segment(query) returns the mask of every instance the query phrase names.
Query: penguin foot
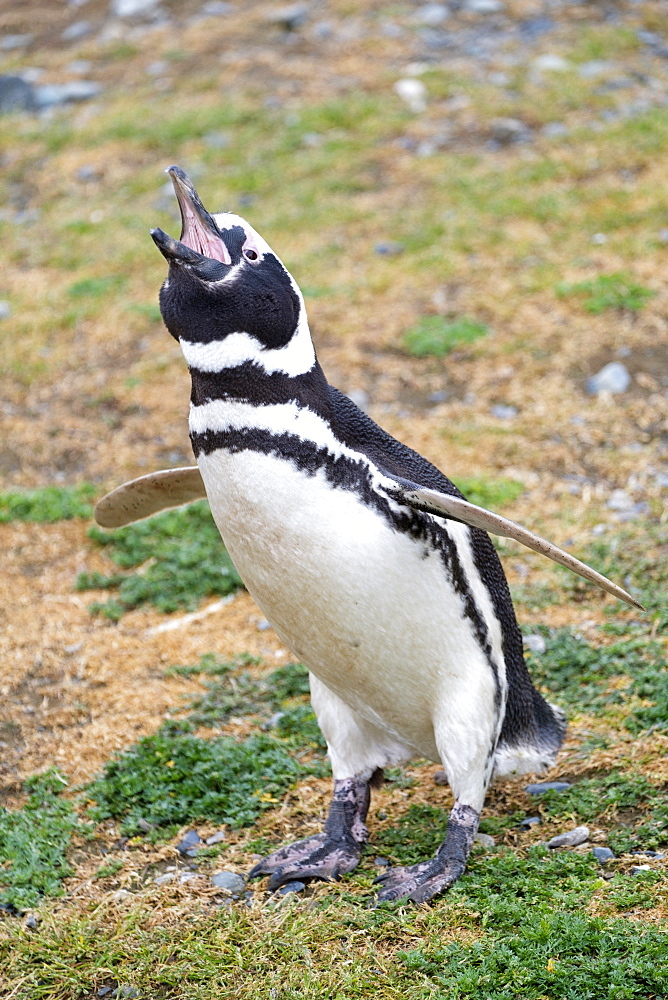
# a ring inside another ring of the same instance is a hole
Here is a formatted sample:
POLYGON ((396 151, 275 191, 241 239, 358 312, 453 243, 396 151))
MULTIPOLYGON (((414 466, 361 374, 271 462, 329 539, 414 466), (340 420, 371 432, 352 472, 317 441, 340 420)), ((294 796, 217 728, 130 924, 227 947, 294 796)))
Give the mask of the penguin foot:
POLYGON ((271 875, 268 888, 272 891, 291 880, 335 880, 354 869, 359 862, 362 848, 368 837, 365 821, 370 799, 370 783, 368 779, 352 778, 336 780, 327 820, 323 832, 275 851, 257 864, 248 875, 249 880, 264 875, 271 875))
POLYGON ((248 877, 249 880, 264 875, 271 875, 268 887, 271 892, 294 880, 307 881, 314 880, 333 881, 354 869, 360 860, 362 846, 350 837, 335 839, 323 832, 280 849, 263 859, 253 868, 248 877))
POLYGON ((383 884, 377 895, 377 902, 386 902, 403 899, 416 903, 427 902, 450 887, 458 879, 465 869, 465 863, 451 861, 444 866, 437 856, 434 860, 410 866, 397 866, 377 878, 374 882, 383 884))
POLYGON ((417 903, 427 902, 454 884, 464 871, 478 826, 480 814, 470 806, 456 802, 450 814, 445 838, 434 859, 411 866, 396 866, 374 880, 382 885, 377 898, 378 902, 383 902, 404 899, 417 903))

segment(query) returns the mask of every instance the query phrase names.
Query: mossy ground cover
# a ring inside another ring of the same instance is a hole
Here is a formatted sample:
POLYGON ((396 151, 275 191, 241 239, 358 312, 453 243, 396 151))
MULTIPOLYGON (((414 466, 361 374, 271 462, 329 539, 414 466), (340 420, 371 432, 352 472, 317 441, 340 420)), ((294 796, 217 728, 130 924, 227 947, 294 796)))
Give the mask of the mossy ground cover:
MULTIPOLYGON (((647 998, 665 996, 666 861, 630 851, 666 851, 666 583, 664 489, 666 407, 665 246, 667 124, 661 98, 666 63, 636 32, 668 33, 661 3, 618 4, 616 23, 591 4, 555 8, 553 34, 503 34, 534 16, 530 4, 509 0, 494 31, 520 59, 492 65, 464 54, 461 31, 485 31, 483 21, 459 6, 448 20, 449 58, 426 42, 412 4, 328 4, 331 32, 311 20, 292 34, 265 20, 265 5, 190 23, 195 1, 166 5, 179 27, 53 45, 76 8, 40 5, 31 25, 13 24, 15 4, 0 12, 6 30, 39 32, 39 18, 56 19, 32 52, 6 50, 2 71, 18 72, 40 61, 49 79, 67 79, 73 59, 86 59, 105 86, 102 99, 46 115, 0 118, 3 268, 0 295, 12 312, 1 324, 4 435, 0 444, 3 628, 0 666, 1 822, 13 831, 0 870, 4 896, 36 919, 5 915, 0 924, 0 984, 8 996, 65 1000, 116 990, 141 997, 373 997, 647 998), (160 170, 175 161, 190 171, 208 207, 234 209, 252 221, 289 265, 305 292, 320 361, 343 391, 365 391, 371 416, 441 466, 470 497, 562 543, 637 594, 649 611, 640 617, 507 542, 499 545, 526 632, 546 644, 529 658, 541 690, 568 710, 571 735, 551 777, 570 780, 569 792, 532 800, 519 779, 491 789, 482 826, 498 845, 475 853, 463 881, 430 908, 368 907, 378 854, 398 862, 424 857, 439 840, 450 796, 420 761, 395 774, 373 797, 370 849, 357 874, 296 897, 269 898, 259 885, 248 905, 223 899, 207 878, 217 866, 247 873, 258 853, 319 829, 329 795, 320 742, 299 671, 243 590, 218 611, 216 598, 237 586, 205 510, 171 512, 161 524, 91 539, 87 520, 93 495, 150 469, 189 463, 187 376, 178 349, 159 324, 155 301, 165 270, 146 233, 153 225, 178 235, 178 220, 160 170), (226 819, 226 839, 204 854, 187 881, 154 882, 167 866, 186 871, 174 845, 190 825, 207 834, 226 819), (579 822, 618 856, 602 867, 583 849, 548 853, 540 842, 579 822), (632 377, 628 392, 616 397, 587 397, 586 378, 610 360, 622 360, 632 377), (408 71, 425 83, 426 109, 417 115, 393 92, 394 81, 408 71), (623 521, 607 502, 616 488, 648 506, 623 521), (24 780, 55 763, 70 783, 59 792, 24 780), (511 117, 526 129, 522 142, 499 141, 499 120, 511 117), (549 71, 533 61, 547 50, 562 56, 564 69, 549 71), (216 784, 220 771, 235 775, 235 760, 248 761, 227 791, 216 784), (423 338, 412 354, 405 337, 416 328, 423 338), (533 813, 543 824, 524 831, 518 822, 533 813), (506 420, 491 412, 497 403, 517 411, 506 420), (226 794, 253 778, 244 799, 226 794)), ((109 7, 87 4, 91 23, 109 7)))

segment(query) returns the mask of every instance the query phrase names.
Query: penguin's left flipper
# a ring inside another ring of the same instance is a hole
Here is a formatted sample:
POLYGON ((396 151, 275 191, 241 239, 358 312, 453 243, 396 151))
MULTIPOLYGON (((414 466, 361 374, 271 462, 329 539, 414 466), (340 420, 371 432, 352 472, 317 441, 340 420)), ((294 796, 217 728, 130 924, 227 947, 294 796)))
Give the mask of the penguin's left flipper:
POLYGON ((95 506, 94 515, 96 522, 104 528, 117 528, 151 516, 161 511, 183 505, 206 497, 206 491, 198 466, 186 467, 164 470, 148 474, 123 484, 101 498, 95 506))
POLYGON ((511 538, 563 566, 635 608, 644 611, 644 607, 630 594, 607 578, 554 544, 535 534, 519 524, 458 497, 402 480, 396 479, 389 485, 384 485, 384 490, 391 499, 414 509, 461 522, 499 536, 511 538))

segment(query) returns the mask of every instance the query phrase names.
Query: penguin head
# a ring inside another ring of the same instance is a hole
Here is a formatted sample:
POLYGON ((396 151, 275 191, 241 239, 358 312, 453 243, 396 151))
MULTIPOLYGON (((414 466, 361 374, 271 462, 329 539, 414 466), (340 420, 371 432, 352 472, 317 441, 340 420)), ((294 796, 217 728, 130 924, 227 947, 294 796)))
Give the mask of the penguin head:
POLYGON ((159 229, 151 229, 151 236, 169 265, 169 274, 160 291, 160 308, 166 326, 188 355, 188 345, 209 345, 208 354, 214 349, 218 355, 221 369, 226 367, 225 355, 234 355, 227 363, 236 365, 257 355, 288 350, 293 339, 303 341, 305 318, 303 300, 296 282, 262 237, 243 219, 232 213, 209 214, 187 176, 177 165, 167 169, 173 183, 182 218, 182 229, 179 241, 159 229), (247 346, 248 358, 239 357, 240 337, 247 346))

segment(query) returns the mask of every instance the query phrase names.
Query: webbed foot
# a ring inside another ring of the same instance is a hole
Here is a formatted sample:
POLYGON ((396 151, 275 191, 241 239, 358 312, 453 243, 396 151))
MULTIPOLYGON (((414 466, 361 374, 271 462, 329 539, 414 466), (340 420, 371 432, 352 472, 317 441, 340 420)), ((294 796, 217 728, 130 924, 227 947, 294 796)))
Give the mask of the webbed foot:
POLYGON ((249 874, 249 880, 264 875, 271 875, 268 888, 273 891, 291 880, 335 880, 354 869, 359 862, 362 848, 368 837, 365 821, 370 799, 369 780, 353 779, 335 780, 333 797, 323 832, 279 849, 260 861, 249 874))
POLYGON ((280 849, 261 860, 251 871, 248 880, 264 875, 271 875, 268 887, 272 892, 291 880, 309 881, 315 879, 328 881, 337 880, 340 876, 353 870, 359 862, 362 845, 357 843, 351 838, 336 839, 328 837, 326 833, 321 833, 280 849))
POLYGON ((378 902, 406 899, 416 903, 427 902, 450 887, 464 872, 479 822, 479 813, 469 806, 456 803, 450 814, 445 840, 433 859, 410 866, 398 866, 391 868, 375 880, 382 886, 378 894, 378 902))

